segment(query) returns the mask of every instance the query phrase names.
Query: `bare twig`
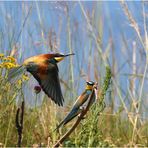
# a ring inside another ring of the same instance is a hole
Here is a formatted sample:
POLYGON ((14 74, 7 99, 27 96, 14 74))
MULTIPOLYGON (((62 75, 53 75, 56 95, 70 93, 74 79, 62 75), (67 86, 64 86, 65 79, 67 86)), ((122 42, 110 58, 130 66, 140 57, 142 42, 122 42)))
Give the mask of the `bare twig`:
POLYGON ((128 19, 130 23, 130 26, 133 27, 138 36, 139 39, 144 49, 145 49, 145 46, 141 36, 139 27, 137 23, 129 9, 127 3, 123 0, 119 1, 121 2, 121 5, 124 11, 124 12, 128 19))
POLYGON ((59 147, 60 145, 61 144, 62 144, 65 139, 71 134, 78 125, 85 115, 89 109, 90 105, 91 105, 91 101, 93 98, 93 96, 95 92, 96 87, 95 86, 91 94, 88 99, 89 101, 85 109, 83 108, 80 114, 80 115, 77 120, 73 125, 60 139, 61 140, 57 140, 59 141, 52 147, 56 148, 54 147, 59 147))
POLYGON ((25 26, 27 20, 32 9, 32 5, 29 9, 29 10, 26 17, 25 17, 24 21, 22 25, 22 27, 16 40, 16 44, 17 43, 20 37, 25 26))
MULTIPOLYGON (((109 58, 105 57, 102 51, 101 45, 99 43, 97 38, 95 34, 95 32, 92 26, 88 17, 84 8, 84 6, 83 6, 81 1, 78 1, 83 15, 84 15, 85 20, 86 18, 87 26, 88 28, 91 33, 92 36, 96 44, 98 51, 101 56, 101 60, 102 59, 104 63, 102 63, 106 66, 109 66, 108 59, 109 58)), ((100 38, 99 40, 101 40, 100 38)))
POLYGON ((20 147, 21 147, 22 136, 23 124, 24 110, 24 101, 22 101, 21 109, 20 106, 17 110, 16 117, 16 126, 18 134, 18 141, 17 146, 20 147), (20 108, 21 110, 21 115, 20 112, 20 108), (20 117, 20 122, 19 119, 19 115, 20 117))

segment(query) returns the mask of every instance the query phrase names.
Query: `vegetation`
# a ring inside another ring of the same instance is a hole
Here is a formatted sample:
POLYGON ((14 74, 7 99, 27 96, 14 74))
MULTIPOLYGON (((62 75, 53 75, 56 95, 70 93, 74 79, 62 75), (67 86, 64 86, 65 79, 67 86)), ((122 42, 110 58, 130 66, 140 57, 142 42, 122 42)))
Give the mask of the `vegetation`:
POLYGON ((109 13, 106 19, 101 10, 107 7, 107 2, 20 2, 13 2, 13 6, 10 6, 4 2, 4 6, 0 5, 1 12, 0 13, 3 19, 0 29, 0 146, 10 147, 11 146, 17 146, 18 134, 16 127, 16 117, 17 109, 21 107, 21 102, 25 100, 24 118, 22 136, 22 146, 46 146, 50 147, 54 145, 61 136, 72 126, 76 119, 64 126, 57 132, 53 132, 56 126, 65 116, 69 111, 76 98, 84 89, 86 80, 93 80, 98 82, 98 101, 92 106, 84 119, 80 123, 75 130, 64 142, 61 146, 74 147, 94 147, 143 146, 148 147, 148 128, 147 113, 148 107, 147 96, 147 82, 148 46, 147 21, 147 4, 144 2, 138 2, 141 9, 138 9, 138 15, 132 10, 137 7, 136 3, 122 1, 118 2, 108 2, 108 5, 118 4, 121 9, 117 11, 122 12, 125 28, 118 22, 113 25, 121 31, 114 30, 111 23, 114 19, 109 13), (65 100, 65 105, 63 108, 55 105, 42 91, 38 92, 34 91, 34 81, 30 75, 26 74, 22 75, 13 85, 7 81, 8 72, 12 68, 17 66, 26 58, 34 54, 53 52, 61 52, 65 53, 74 51, 75 56, 65 60, 59 66, 59 72, 62 89, 65 100), (14 8, 15 5, 18 11, 22 10, 21 21, 14 18, 20 19, 20 14, 14 8), (142 21, 137 18, 139 14, 142 21), (9 13, 6 7, 10 8, 9 13), (107 23, 103 21, 103 16, 107 23), (47 14, 50 14, 50 19, 47 14), (109 23, 109 28, 106 27, 109 23))

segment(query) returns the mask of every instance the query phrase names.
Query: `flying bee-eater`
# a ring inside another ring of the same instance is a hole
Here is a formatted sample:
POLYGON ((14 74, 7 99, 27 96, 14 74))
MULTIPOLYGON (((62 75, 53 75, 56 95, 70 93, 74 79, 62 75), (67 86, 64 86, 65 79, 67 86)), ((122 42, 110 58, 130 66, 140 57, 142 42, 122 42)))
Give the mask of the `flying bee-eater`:
MULTIPOLYGON (((80 114, 83 107, 85 107, 88 102, 89 99, 88 99, 91 94, 93 90, 93 86, 96 84, 92 81, 88 81, 90 82, 86 82, 86 86, 84 92, 78 97, 73 106, 71 110, 68 114, 64 119, 64 120, 61 121, 54 131, 59 129, 61 126, 66 124, 70 121, 75 117, 80 114)), ((92 98, 90 106, 91 105, 93 104, 94 101, 95 103, 96 97, 94 92, 94 96, 92 98)))
POLYGON ((54 54, 43 54, 31 57, 25 60, 22 65, 17 67, 10 70, 8 76, 8 80, 10 80, 23 73, 26 71, 31 73, 33 76, 38 82, 42 89, 45 93, 49 97, 57 104, 60 106, 63 106, 64 99, 62 93, 59 80, 58 72, 59 72, 58 68, 57 63, 61 61, 66 57, 72 55, 74 55, 74 53, 68 54, 52 53, 54 54))

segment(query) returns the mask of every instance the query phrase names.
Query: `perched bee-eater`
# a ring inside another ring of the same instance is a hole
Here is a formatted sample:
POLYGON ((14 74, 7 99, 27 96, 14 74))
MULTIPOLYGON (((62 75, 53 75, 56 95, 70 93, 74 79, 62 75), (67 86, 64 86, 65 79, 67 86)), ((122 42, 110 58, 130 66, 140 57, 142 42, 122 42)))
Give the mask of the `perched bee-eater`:
POLYGON ((54 102, 60 106, 62 106, 64 101, 60 85, 58 73, 59 70, 58 69, 57 63, 61 61, 66 57, 71 55, 75 55, 73 53, 64 55, 65 54, 55 53, 53 54, 43 54, 31 57, 25 60, 22 65, 15 68, 11 69, 8 75, 8 80, 10 80, 15 77, 25 72, 26 71, 30 72, 33 76, 38 82, 42 89, 54 102))
MULTIPOLYGON (((91 81, 87 82, 86 83, 86 87, 84 92, 78 97, 71 110, 68 114, 64 119, 65 120, 62 120, 55 130, 59 129, 61 126, 66 124, 70 121, 75 117, 80 114, 83 107, 85 107, 88 102, 88 99, 91 94, 93 90, 93 85, 94 87, 95 83, 91 81)), ((95 96, 95 92, 94 95, 91 101, 91 104, 90 105, 94 104, 92 103, 95 102, 96 97, 95 96)))

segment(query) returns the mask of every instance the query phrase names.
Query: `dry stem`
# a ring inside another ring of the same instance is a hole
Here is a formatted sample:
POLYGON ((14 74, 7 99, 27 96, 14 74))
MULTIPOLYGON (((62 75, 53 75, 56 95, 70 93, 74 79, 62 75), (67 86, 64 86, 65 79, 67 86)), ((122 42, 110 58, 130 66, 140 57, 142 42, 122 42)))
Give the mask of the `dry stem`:
POLYGON ((80 115, 76 121, 73 125, 60 139, 61 140, 57 140, 59 141, 52 147, 56 148, 54 147, 59 147, 61 143, 62 145, 63 142, 75 129, 83 118, 89 109, 91 102, 92 98, 93 100, 93 95, 96 95, 94 94, 95 92, 96 87, 95 86, 91 94, 88 99, 89 99, 89 101, 85 109, 83 108, 80 114, 80 115))

